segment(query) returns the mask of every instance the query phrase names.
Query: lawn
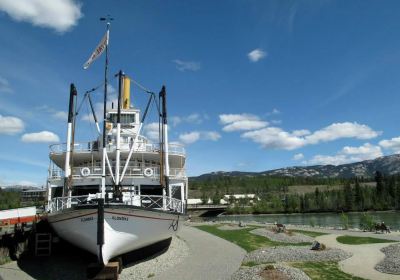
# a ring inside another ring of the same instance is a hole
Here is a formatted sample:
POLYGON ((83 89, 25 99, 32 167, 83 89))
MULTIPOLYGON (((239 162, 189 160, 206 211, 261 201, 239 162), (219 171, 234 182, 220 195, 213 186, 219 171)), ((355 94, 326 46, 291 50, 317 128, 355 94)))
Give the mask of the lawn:
POLYGON ((292 230, 292 229, 289 231, 294 232, 306 235, 314 238, 319 236, 326 235, 329 233, 317 232, 301 230, 292 230))
POLYGON ((303 262, 299 263, 292 263, 291 265, 302 270, 313 280, 363 280, 363 278, 356 277, 346 273, 342 272, 339 268, 337 262, 303 262))
POLYGON ((299 245, 298 246, 304 245, 308 245, 311 243, 298 243, 300 244, 285 243, 272 241, 268 238, 250 233, 250 231, 257 227, 251 227, 243 229, 237 230, 220 230, 217 228, 221 225, 202 225, 200 226, 196 226, 197 228, 227 240, 241 247, 248 252, 264 247, 277 246, 299 245))
POLYGON ((382 239, 370 237, 363 237, 353 236, 343 235, 345 236, 340 236, 335 239, 340 243, 352 245, 368 244, 377 243, 383 243, 398 242, 394 240, 382 239))

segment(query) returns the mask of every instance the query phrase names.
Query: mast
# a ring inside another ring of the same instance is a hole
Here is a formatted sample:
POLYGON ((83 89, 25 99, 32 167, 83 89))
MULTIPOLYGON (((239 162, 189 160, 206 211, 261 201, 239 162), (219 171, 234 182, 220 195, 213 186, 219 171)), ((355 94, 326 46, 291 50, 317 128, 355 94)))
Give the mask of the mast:
POLYGON ((105 192, 106 186, 105 188, 106 178, 106 125, 106 112, 107 96, 108 76, 107 78, 108 72, 108 53, 109 35, 110 21, 113 19, 108 16, 105 18, 100 18, 100 20, 107 20, 106 30, 107 32, 107 39, 105 52, 106 52, 105 66, 104 79, 104 99, 103 110, 104 108, 103 117, 103 137, 102 146, 103 150, 102 159, 102 169, 101 190, 101 194, 102 198, 105 198, 105 192))
MULTIPOLYGON (((166 93, 165 86, 163 86, 159 94, 160 98, 162 102, 162 114, 161 112, 162 118, 162 161, 163 165, 161 169, 163 169, 161 173, 160 171, 160 176, 164 175, 163 176, 163 196, 164 196, 168 193, 169 195, 169 165, 168 136, 168 131, 167 116, 166 97, 166 93)), ((164 208, 166 207, 166 203, 162 203, 164 204, 164 208)))
POLYGON ((77 91, 74 84, 72 83, 71 82, 70 89, 69 109, 68 120, 67 132, 66 155, 65 162, 64 171, 65 169, 64 176, 64 185, 63 192, 62 196, 65 197, 66 195, 71 196, 71 182, 70 178, 71 174, 71 167, 70 163, 71 153, 71 146, 73 130, 73 126, 72 124, 74 117, 74 101, 77 95, 77 91))
POLYGON ((119 78, 119 90, 118 94, 117 123, 117 130, 116 151, 116 157, 115 176, 115 188, 119 188, 120 182, 120 144, 121 124, 121 100, 122 92, 123 74, 121 70, 120 70, 118 74, 119 78))

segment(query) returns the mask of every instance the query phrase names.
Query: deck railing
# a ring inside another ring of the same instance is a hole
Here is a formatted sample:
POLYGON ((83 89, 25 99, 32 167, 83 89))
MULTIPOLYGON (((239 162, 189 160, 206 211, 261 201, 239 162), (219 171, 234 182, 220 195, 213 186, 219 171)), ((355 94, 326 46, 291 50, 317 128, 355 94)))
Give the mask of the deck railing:
MULTIPOLYGON (((139 195, 133 194, 128 197, 124 195, 123 204, 128 205, 141 207, 147 209, 152 209, 165 210, 180 213, 184 213, 184 208, 183 204, 181 200, 175 198, 171 198, 167 196, 149 195, 139 195)), ((48 212, 55 212, 70 208, 79 205, 86 205, 96 203, 95 200, 98 194, 91 195, 78 196, 64 197, 59 197, 53 198, 50 202, 48 206, 48 212)))
MULTIPOLYGON (((98 142, 92 141, 93 142, 88 142, 74 143, 74 152, 95 152, 101 150, 102 148, 98 142)), ((139 152, 160 153, 160 144, 151 144, 143 142, 136 143, 134 151, 139 152)), ((185 150, 183 145, 174 143, 168 145, 170 155, 185 155, 185 150)), ((56 144, 50 145, 50 153, 55 154, 60 154, 66 152, 66 143, 56 144)), ((106 148, 108 152, 113 152, 116 150, 116 146, 114 142, 112 142, 108 144, 107 143, 106 148)), ((121 143, 121 151, 129 151, 131 147, 131 143, 121 143)))
MULTIPOLYGON (((153 166, 146 167, 134 166, 128 166, 125 175, 126 178, 131 178, 133 177, 138 178, 143 177, 147 177, 151 179, 159 179, 160 173, 160 168, 153 166)), ((94 178, 101 178, 102 172, 101 166, 89 166, 85 167, 72 167, 72 175, 73 179, 94 178)), ((61 179, 64 175, 64 171, 60 168, 54 166, 49 173, 49 180, 57 180, 61 179)), ((179 178, 186 178, 186 170, 183 168, 170 168, 170 178, 178 179, 179 178)), ((108 167, 106 169, 106 175, 110 177, 110 173, 108 167)), ((120 174, 122 173, 123 167, 120 168, 120 174)))

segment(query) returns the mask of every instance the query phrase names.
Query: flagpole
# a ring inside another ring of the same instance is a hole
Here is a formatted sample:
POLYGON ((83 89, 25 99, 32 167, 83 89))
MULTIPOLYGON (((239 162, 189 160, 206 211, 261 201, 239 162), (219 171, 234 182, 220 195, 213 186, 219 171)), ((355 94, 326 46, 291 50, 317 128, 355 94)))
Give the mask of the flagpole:
POLYGON ((102 165, 102 170, 101 191, 101 197, 105 199, 106 181, 106 116, 107 93, 108 81, 108 66, 109 60, 108 55, 109 33, 110 25, 110 21, 114 19, 108 16, 104 18, 100 18, 101 21, 107 20, 106 29, 107 35, 106 50, 105 48, 106 55, 105 62, 104 83, 104 99, 103 110, 104 108, 103 117, 103 144, 102 165))

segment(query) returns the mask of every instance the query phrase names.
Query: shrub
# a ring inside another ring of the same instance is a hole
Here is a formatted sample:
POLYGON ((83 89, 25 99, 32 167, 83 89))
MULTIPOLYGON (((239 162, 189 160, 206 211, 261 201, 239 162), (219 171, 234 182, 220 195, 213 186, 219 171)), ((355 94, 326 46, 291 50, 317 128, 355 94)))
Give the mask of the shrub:
POLYGON ((365 231, 373 231, 375 227, 376 222, 375 218, 371 215, 367 213, 363 213, 360 220, 360 229, 364 230, 365 231))
POLYGON ((348 215, 346 215, 346 214, 342 212, 341 217, 341 221, 343 229, 346 229, 346 231, 349 227, 349 222, 348 215))

